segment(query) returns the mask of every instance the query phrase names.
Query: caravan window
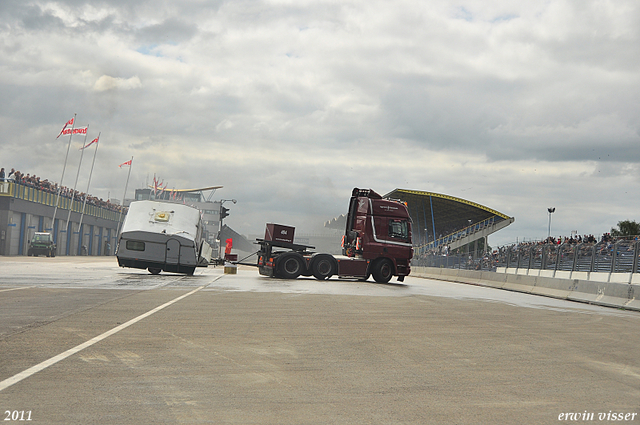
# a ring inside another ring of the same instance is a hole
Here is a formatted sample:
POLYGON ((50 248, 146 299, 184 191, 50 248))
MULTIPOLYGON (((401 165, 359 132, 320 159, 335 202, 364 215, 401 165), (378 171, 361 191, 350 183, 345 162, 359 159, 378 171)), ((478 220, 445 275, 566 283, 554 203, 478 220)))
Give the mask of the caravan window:
POLYGON ((128 250, 139 251, 144 251, 145 249, 145 243, 141 241, 129 240, 128 239, 126 243, 126 247, 128 250))

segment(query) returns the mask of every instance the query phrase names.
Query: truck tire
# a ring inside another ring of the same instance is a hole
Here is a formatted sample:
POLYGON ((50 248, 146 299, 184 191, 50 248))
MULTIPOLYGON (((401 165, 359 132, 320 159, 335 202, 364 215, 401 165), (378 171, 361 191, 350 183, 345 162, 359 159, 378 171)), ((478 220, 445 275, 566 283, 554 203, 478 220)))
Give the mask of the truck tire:
POLYGON ((304 260, 299 254, 295 253, 286 253, 277 258, 277 276, 286 279, 294 279, 298 277, 302 274, 304 267, 304 260))
POLYGON ((335 273, 337 268, 335 264, 335 259, 330 255, 325 254, 321 254, 314 257, 311 267, 313 276, 318 280, 327 280, 335 273))
POLYGON ((151 274, 156 275, 160 273, 161 271, 161 269, 159 268, 149 267, 148 270, 151 274))
POLYGON ((378 283, 388 283, 393 275, 395 270, 391 261, 387 259, 382 259, 378 261, 373 265, 372 273, 374 280, 378 283))

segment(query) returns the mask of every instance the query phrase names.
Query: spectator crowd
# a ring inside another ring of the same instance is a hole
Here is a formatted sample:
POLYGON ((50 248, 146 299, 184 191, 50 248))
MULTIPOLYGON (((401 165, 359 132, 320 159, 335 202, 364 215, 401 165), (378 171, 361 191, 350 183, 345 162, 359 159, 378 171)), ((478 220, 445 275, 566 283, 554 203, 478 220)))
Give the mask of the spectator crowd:
POLYGON ((634 242, 640 240, 639 236, 628 237, 624 236, 617 237, 609 233, 604 233, 598 238, 591 234, 587 235, 576 235, 561 237, 549 237, 543 240, 520 242, 496 248, 490 251, 484 251, 473 253, 467 253, 463 247, 457 250, 451 250, 449 246, 445 245, 423 252, 417 252, 411 263, 416 266, 451 267, 460 267, 468 269, 485 270, 493 270, 498 264, 506 264, 507 255, 512 257, 518 252, 529 254, 539 257, 544 247, 558 247, 549 251, 549 261, 555 261, 556 255, 564 255, 573 251, 578 245, 582 256, 588 256, 594 253, 599 256, 610 256, 617 242, 624 242, 617 248, 617 252, 622 255, 632 255, 634 242), (447 257, 457 257, 455 261, 447 260, 447 257))
MULTIPOLYGON (((587 244, 591 245, 598 244, 602 244, 606 246, 609 246, 620 240, 629 239, 629 237, 615 237, 610 234, 612 233, 603 233, 598 239, 593 235, 576 235, 560 237, 549 237, 541 241, 518 242, 502 248, 507 249, 516 250, 520 248, 529 247, 540 245, 570 245, 587 244)), ((633 240, 639 240, 636 235, 633 240)))
POLYGON ((47 179, 42 180, 39 176, 27 174, 26 175, 12 168, 10 172, 5 177, 5 168, 0 168, 0 182, 7 181, 14 182, 21 185, 38 189, 49 193, 56 194, 60 191, 60 196, 70 199, 72 198, 77 202, 82 203, 86 199, 87 204, 107 209, 115 212, 126 211, 122 210, 122 206, 117 204, 111 203, 110 200, 106 200, 63 186, 59 186, 57 183, 51 182, 47 179))

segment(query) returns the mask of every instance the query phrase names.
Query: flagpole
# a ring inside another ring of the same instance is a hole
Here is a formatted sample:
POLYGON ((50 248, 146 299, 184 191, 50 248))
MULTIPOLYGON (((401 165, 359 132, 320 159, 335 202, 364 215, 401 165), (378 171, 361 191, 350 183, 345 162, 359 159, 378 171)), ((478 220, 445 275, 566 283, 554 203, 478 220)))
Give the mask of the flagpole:
POLYGON ((99 131, 98 139, 97 137, 98 142, 96 142, 96 147, 94 153, 89 179, 87 185, 87 189, 86 189, 83 203, 81 215, 79 225, 79 227, 81 227, 85 211, 86 203, 88 195, 90 185, 92 174, 94 168, 95 160, 97 153, 99 143, 99 139, 101 134, 99 131))
MULTIPOLYGON (((70 147, 77 114, 74 113, 74 115, 67 151, 65 158, 62 174, 59 185, 54 210, 51 227, 52 231, 55 227, 55 220, 59 202, 61 190, 67 162, 70 147)), ((57 241, 57 235, 54 234, 54 241, 57 241)))
MULTIPOLYGON (((76 177, 72 191, 71 201, 69 207, 67 220, 66 225, 67 237, 69 237, 69 225, 71 213, 75 198, 75 194, 83 157, 84 149, 82 149, 80 161, 79 163, 76 177)), ((86 143, 86 140, 89 126, 87 124, 87 131, 84 138, 83 147, 86 143)), ((79 246, 81 243, 82 235, 80 233, 79 240, 79 246)), ((79 232, 81 230, 79 227, 79 232)))
POLYGON ((129 166, 129 171, 127 179, 125 185, 124 193, 123 194, 122 203, 119 216, 118 223, 118 229, 117 234, 119 237, 120 231, 120 227, 121 223, 120 221, 122 216, 122 212, 124 209, 124 205, 127 188, 129 179, 131 173, 133 156, 132 157, 129 166))

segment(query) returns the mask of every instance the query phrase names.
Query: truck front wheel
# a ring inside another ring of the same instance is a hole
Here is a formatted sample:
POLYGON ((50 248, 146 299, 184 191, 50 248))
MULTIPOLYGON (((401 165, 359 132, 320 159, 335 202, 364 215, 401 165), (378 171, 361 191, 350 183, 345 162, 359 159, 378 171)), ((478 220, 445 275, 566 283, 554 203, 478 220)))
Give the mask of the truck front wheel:
POLYGON ((295 279, 301 275, 303 271, 304 264, 303 259, 300 255, 293 253, 283 254, 278 260, 277 263, 278 277, 286 279, 295 279))
POLYGON ((393 265, 391 261, 387 259, 383 259, 376 262, 373 267, 372 273, 374 280, 378 283, 388 283, 393 275, 394 271, 393 265))

